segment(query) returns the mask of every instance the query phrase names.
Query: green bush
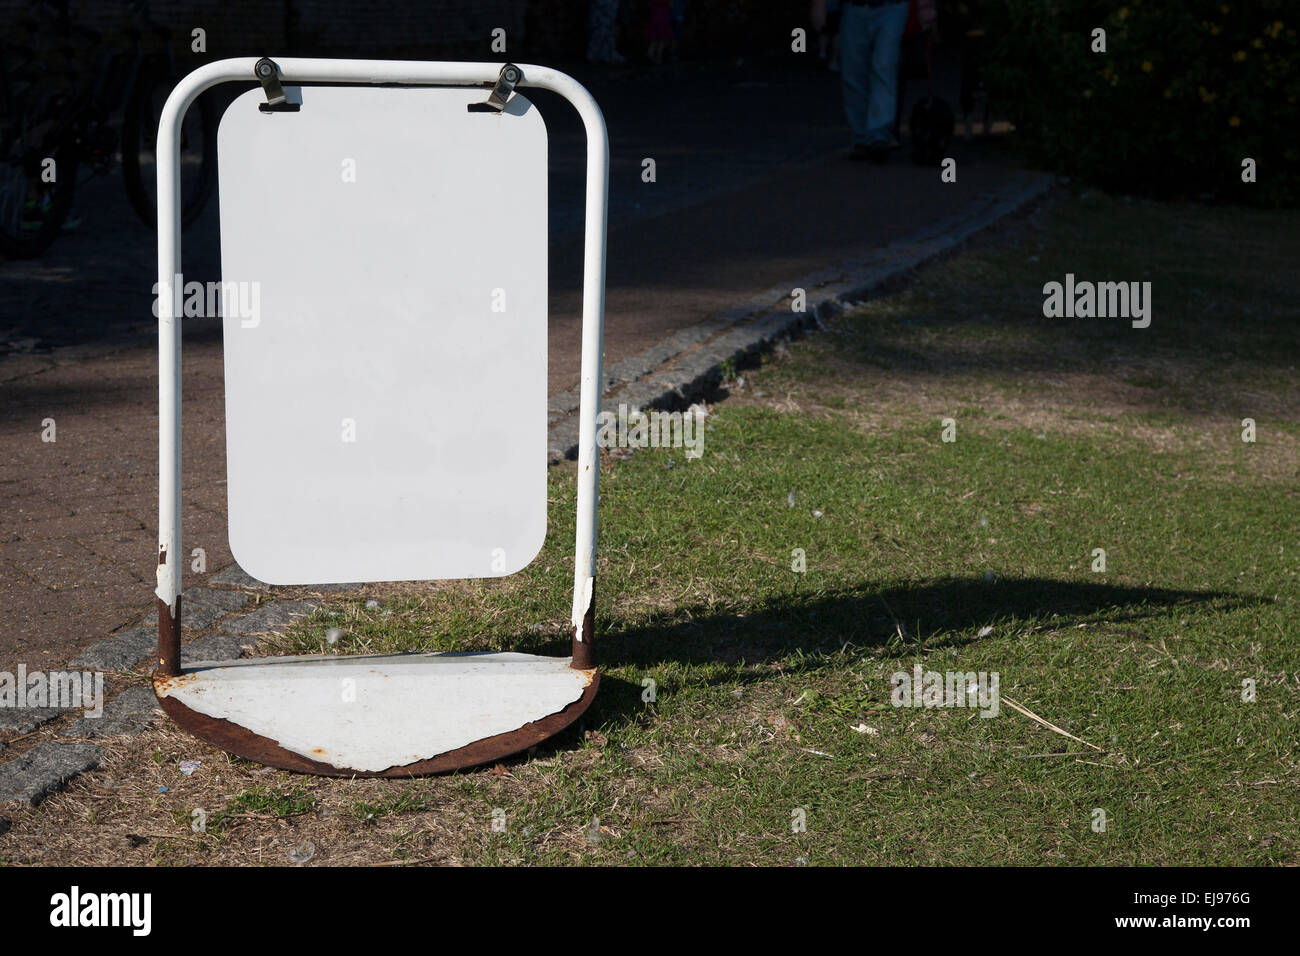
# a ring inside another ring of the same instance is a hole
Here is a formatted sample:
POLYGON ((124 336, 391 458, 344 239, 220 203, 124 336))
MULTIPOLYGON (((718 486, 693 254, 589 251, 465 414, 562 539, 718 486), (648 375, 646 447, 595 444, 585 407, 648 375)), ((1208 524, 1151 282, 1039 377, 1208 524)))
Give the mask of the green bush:
POLYGON ((1125 5, 1085 0, 991 0, 984 17, 992 48, 985 81, 994 103, 1016 126, 1018 140, 1037 162, 1110 190, 1162 197, 1183 196, 1272 205, 1294 205, 1300 193, 1297 121, 1300 74, 1296 27, 1300 12, 1291 0, 1147 2, 1131 0, 1125 5), (1242 161, 1248 157, 1257 161, 1256 183, 1242 183, 1242 161), (1099 27, 1106 31, 1106 53, 1092 53, 1092 30, 1099 27))

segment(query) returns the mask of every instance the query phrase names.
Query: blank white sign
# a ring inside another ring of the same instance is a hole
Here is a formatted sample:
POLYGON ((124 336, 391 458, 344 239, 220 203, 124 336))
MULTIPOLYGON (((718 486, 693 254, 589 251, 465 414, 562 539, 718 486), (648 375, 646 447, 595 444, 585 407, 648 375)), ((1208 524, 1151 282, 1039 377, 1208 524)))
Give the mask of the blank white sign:
POLYGON ((270 583, 296 584, 482 577, 514 573, 537 556, 546 530, 547 146, 545 125, 535 107, 515 93, 502 114, 468 111, 467 106, 487 100, 483 89, 305 87, 299 112, 261 112, 266 95, 258 88, 237 98, 222 118, 218 137, 230 546, 237 561, 251 576, 270 583))

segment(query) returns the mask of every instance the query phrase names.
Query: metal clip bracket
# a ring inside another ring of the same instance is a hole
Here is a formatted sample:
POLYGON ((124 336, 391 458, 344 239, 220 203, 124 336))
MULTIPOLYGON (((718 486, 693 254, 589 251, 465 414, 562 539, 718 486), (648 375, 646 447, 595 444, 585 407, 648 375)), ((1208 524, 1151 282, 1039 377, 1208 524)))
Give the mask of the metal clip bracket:
POLYGON ((503 66, 487 101, 480 103, 470 104, 467 109, 471 112, 484 112, 501 113, 504 109, 509 98, 517 86, 523 79, 523 74, 519 67, 511 63, 507 63, 503 66))
POLYGON ((255 75, 264 90, 267 100, 266 104, 259 104, 259 109, 264 112, 299 111, 300 104, 286 102, 287 98, 279 77, 279 69, 276 63, 267 57, 263 57, 256 62, 254 70, 255 75))

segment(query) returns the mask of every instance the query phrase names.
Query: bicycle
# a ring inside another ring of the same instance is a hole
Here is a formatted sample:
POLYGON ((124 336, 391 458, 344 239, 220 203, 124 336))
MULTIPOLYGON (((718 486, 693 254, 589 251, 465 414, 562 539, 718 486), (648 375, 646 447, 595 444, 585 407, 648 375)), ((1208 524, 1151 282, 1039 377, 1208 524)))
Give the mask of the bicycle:
MULTIPOLYGON (((71 23, 66 0, 55 4, 36 0, 36 17, 21 21, 29 43, 0 43, 0 252, 19 259, 41 255, 60 233, 68 216, 84 163, 92 176, 107 172, 117 160, 121 165, 125 190, 133 209, 146 225, 156 227, 156 135, 161 110, 177 78, 169 29, 150 20, 147 2, 135 8, 155 47, 146 51, 146 31, 135 26, 124 33, 130 48, 100 52, 91 82, 81 65, 88 60, 77 44, 103 46, 103 37, 95 31, 71 23)), ((187 227, 200 215, 215 184, 217 116, 214 105, 200 98, 188 112, 181 130, 182 224, 187 227)))

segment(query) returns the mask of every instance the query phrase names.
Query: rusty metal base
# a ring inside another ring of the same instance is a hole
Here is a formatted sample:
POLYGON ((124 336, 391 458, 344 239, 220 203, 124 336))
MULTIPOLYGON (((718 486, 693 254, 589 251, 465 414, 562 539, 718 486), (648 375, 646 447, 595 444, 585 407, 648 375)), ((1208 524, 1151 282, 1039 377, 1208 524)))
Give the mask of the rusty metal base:
POLYGON ((232 721, 199 713, 167 694, 168 687, 178 680, 184 681, 188 671, 177 678, 154 673, 154 688, 161 707, 176 724, 189 733, 232 754, 280 769, 326 776, 395 778, 444 773, 494 762, 539 744, 569 726, 585 712, 593 701, 599 685, 599 672, 591 668, 589 679, 580 697, 559 711, 510 731, 491 736, 423 760, 379 770, 358 771, 315 760, 284 748, 278 743, 232 721))

